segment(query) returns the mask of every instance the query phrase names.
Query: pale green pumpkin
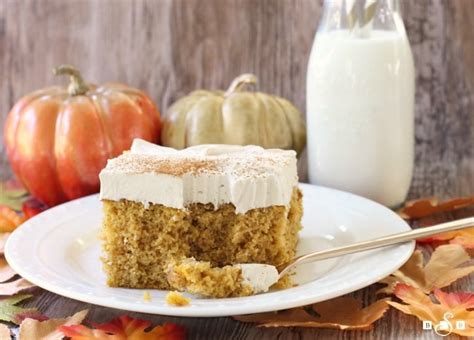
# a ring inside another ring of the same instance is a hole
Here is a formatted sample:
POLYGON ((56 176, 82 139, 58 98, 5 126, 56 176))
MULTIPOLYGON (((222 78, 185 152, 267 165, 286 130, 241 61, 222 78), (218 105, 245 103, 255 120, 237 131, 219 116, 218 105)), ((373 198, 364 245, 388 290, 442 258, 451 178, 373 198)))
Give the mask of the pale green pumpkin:
POLYGON ((243 74, 234 80, 227 91, 215 91, 197 90, 180 99, 171 106, 163 117, 162 140, 163 145, 179 149, 201 144, 259 145, 265 148, 293 149, 300 153, 304 148, 306 141, 306 128, 300 112, 287 99, 259 92, 243 91, 246 84, 255 84, 257 80, 256 76, 249 74, 243 74))

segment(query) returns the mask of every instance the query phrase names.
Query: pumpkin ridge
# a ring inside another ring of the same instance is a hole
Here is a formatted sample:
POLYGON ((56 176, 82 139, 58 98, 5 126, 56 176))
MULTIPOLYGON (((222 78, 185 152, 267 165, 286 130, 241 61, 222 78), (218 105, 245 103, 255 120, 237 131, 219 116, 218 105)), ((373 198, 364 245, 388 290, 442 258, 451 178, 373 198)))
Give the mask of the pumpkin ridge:
MULTIPOLYGON (((271 96, 271 100, 275 102, 282 112, 288 127, 288 131, 291 136, 291 144, 295 150, 297 145, 298 145, 294 131, 293 131, 290 118, 288 116, 286 108, 282 105, 280 101, 280 97, 276 96, 271 96)), ((296 150, 298 155, 300 151, 296 150)))
POLYGON ((102 99, 106 99, 102 92, 96 92, 89 97, 92 103, 96 109, 97 114, 101 123, 100 125, 106 139, 107 145, 107 149, 108 147, 107 153, 110 157, 114 153, 115 147, 112 139, 112 135, 110 132, 110 128, 105 119, 106 115, 101 103, 102 103, 102 99))
MULTIPOLYGON (((285 99, 284 99, 280 97, 275 97, 273 98, 278 105, 282 110, 284 113, 284 115, 290 130, 292 138, 292 144, 294 147, 298 155, 303 151, 304 147, 304 142, 301 148, 299 147, 301 143, 299 142, 297 137, 297 133, 294 129, 287 111, 282 103, 285 99)), ((305 135, 304 140, 306 140, 306 136, 305 135)), ((289 101, 289 104, 294 105, 290 103, 289 101)))
POLYGON ((58 123, 59 120, 61 115, 65 108, 65 104, 66 102, 64 98, 64 95, 61 96, 60 104, 56 113, 55 126, 53 137, 53 141, 52 146, 53 146, 53 150, 49 150, 54 154, 53 160, 54 158, 54 165, 53 167, 55 176, 54 177, 54 181, 56 182, 56 186, 57 190, 59 190, 62 197, 62 200, 65 201, 67 196, 64 190, 61 182, 59 179, 59 172, 57 160, 56 150, 56 146, 58 123))
MULTIPOLYGON (((33 101, 38 97, 31 96, 26 103, 22 103, 17 108, 16 104, 9 113, 5 122, 3 139, 5 142, 5 147, 6 153, 10 163, 12 168, 15 172, 19 171, 15 163, 17 162, 11 162, 10 160, 15 158, 16 148, 10 146, 10 142, 11 144, 16 145, 18 137, 18 128, 21 120, 20 117, 24 112, 23 109, 29 105, 33 101), (11 132, 7 131, 10 129, 14 130, 11 132), (13 169, 15 166, 18 170, 13 169), (15 124, 13 127, 9 126, 15 124), (15 110, 15 113, 12 111, 15 110)), ((21 183, 24 187, 24 182, 20 176, 17 176, 21 183)))
POLYGON ((106 138, 106 143, 108 148, 107 153, 109 156, 113 154, 114 146, 112 140, 112 138, 109 131, 106 127, 107 126, 105 120, 106 115, 101 104, 101 100, 103 96, 101 93, 93 93, 95 94, 91 94, 89 98, 96 109, 97 114, 101 123, 100 125, 104 135, 106 138))
MULTIPOLYGON (((18 127, 20 120, 19 116, 23 115, 25 108, 29 106, 32 102, 41 97, 43 93, 46 89, 44 90, 39 90, 28 95, 23 97, 25 101, 24 103, 20 101, 20 102, 11 109, 4 126, 4 139, 8 138, 6 136, 11 134, 6 130, 13 129, 12 136, 12 143, 16 143, 18 131, 18 127), (16 121, 13 121, 15 124, 14 128, 10 126, 11 122, 10 121, 14 118, 16 118, 16 121), (16 113, 12 116, 13 111, 16 113), (28 101, 25 100, 28 99, 28 101)), ((10 149, 8 143, 6 143, 5 148, 8 151, 10 149)))
MULTIPOLYGON (((258 98, 259 107, 259 111, 258 109, 256 114, 260 115, 258 123, 258 127, 259 126, 263 127, 263 131, 261 132, 263 136, 260 136, 260 143, 261 143, 263 147, 268 148, 268 146, 261 142, 264 141, 268 142, 270 138, 267 124, 265 124, 268 118, 267 116, 269 112, 268 106, 265 103, 265 95, 260 92, 255 92, 254 95, 257 100, 258 98), (259 121, 262 119, 263 123, 259 121), (264 117, 261 116, 264 115, 264 117)), ((272 128, 271 126, 270 129, 272 128)))
MULTIPOLYGON (((22 161, 20 156, 19 159, 12 158, 11 161, 17 165, 12 165, 13 170, 22 183, 30 192, 34 196, 40 191, 42 186, 45 186, 54 193, 53 195, 44 200, 40 200, 45 204, 50 205, 52 201, 50 200, 57 200, 58 198, 64 202, 65 198, 64 192, 57 178, 56 158, 54 154, 55 138, 55 134, 52 132, 50 149, 49 147, 44 154, 49 154, 54 156, 46 158, 47 164, 47 169, 51 172, 52 176, 47 176, 48 183, 44 183, 42 176, 36 177, 44 171, 43 169, 37 169, 35 177, 31 178, 32 171, 26 166, 25 168, 25 161, 22 161), (34 185, 30 186, 30 183, 35 183, 34 185)), ((31 110, 36 111, 35 103, 40 102, 56 102, 55 109, 50 111, 53 113, 54 117, 53 121, 57 121, 59 110, 63 102, 61 98, 63 94, 58 88, 58 92, 51 94, 44 92, 39 96, 35 97, 28 105, 23 107, 21 113, 23 115, 31 110), (30 108, 27 106, 33 106, 30 108)), ((17 129, 17 133, 20 133, 22 128, 21 123, 23 116, 19 121, 19 125, 17 129)), ((14 144, 16 147, 17 142, 20 137, 17 136, 14 144)))
POLYGON ((155 137, 153 132, 161 130, 160 129, 161 124, 160 119, 160 114, 156 106, 146 94, 146 93, 140 90, 136 89, 132 89, 128 90, 120 91, 122 94, 126 94, 129 99, 130 99, 143 115, 147 117, 151 127, 150 132, 153 137, 153 142, 158 142, 160 137, 159 135, 155 137), (140 105, 138 101, 143 101, 153 109, 153 112, 144 109, 143 105, 140 105))
MULTIPOLYGON (((114 86, 110 86, 109 89, 111 89, 115 91, 117 90, 128 95, 133 95, 142 96, 147 94, 142 91, 134 88, 123 88, 123 89, 119 87, 115 88, 114 86)), ((106 85, 108 84, 103 84, 106 85)))
MULTIPOLYGON (((154 126, 154 123, 150 116, 145 114, 144 110, 143 109, 129 94, 125 93, 125 91, 117 91, 113 90, 118 96, 119 98, 123 98, 134 108, 136 112, 140 112, 140 116, 141 115, 145 117, 147 122, 146 126, 154 126)), ((152 129, 149 129, 150 134, 153 135, 152 129)))
MULTIPOLYGON (((61 88, 56 86, 52 86, 47 88, 38 90, 31 93, 21 98, 19 103, 16 104, 10 111, 4 126, 4 139, 6 142, 5 148, 7 153, 8 160, 15 159, 16 152, 15 147, 10 147, 9 145, 10 143, 6 141, 7 134, 11 134, 6 130, 13 129, 11 143, 16 146, 18 139, 19 127, 21 120, 21 116, 26 112, 26 108, 31 105, 37 100, 41 100, 44 96, 53 96, 47 92, 51 91, 55 91, 60 92, 61 88), (10 120, 16 117, 15 126, 13 127, 10 126, 10 120), (20 101, 23 99, 29 99, 23 103, 20 101), (17 107, 18 104, 22 104, 20 105, 17 107)), ((11 168, 17 173, 22 173, 21 169, 16 167, 15 162, 10 161, 11 168)), ((23 186, 25 186, 24 181, 21 175, 17 176, 23 186)))
MULTIPOLYGON (((188 109, 184 114, 185 114, 185 127, 190 119, 191 118, 187 118, 190 117, 189 113, 193 111, 195 107, 203 101, 209 99, 207 98, 211 96, 200 96, 188 109)), ((185 131, 184 133, 185 141, 184 139, 185 145, 188 145, 188 135, 185 131)))

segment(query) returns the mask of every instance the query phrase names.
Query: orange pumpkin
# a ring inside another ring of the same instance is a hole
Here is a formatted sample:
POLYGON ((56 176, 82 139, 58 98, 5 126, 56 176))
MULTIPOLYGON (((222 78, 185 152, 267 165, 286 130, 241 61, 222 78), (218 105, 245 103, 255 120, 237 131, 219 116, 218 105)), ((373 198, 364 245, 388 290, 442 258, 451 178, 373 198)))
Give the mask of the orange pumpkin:
POLYGON ((108 83, 98 87, 84 82, 79 72, 71 66, 63 65, 53 71, 58 75, 69 75, 71 80, 68 88, 57 86, 43 89, 27 95, 19 100, 11 110, 6 120, 4 133, 7 154, 13 170, 18 178, 33 196, 50 206, 69 200, 97 192, 99 188, 99 173, 109 159, 117 156, 125 150, 129 149, 134 138, 140 138, 153 142, 159 141, 160 125, 160 114, 150 98, 140 91, 121 84, 108 83))

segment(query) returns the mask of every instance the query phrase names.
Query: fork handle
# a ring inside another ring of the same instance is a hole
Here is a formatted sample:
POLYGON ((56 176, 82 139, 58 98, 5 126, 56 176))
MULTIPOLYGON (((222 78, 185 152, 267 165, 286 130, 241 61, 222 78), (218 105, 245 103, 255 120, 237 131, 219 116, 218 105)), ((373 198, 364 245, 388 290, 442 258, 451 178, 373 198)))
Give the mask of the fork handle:
POLYGON ((421 228, 378 238, 353 244, 307 254, 298 257, 285 267, 279 274, 280 277, 288 273, 290 269, 297 265, 332 258, 354 253, 411 241, 417 239, 434 235, 445 232, 452 231, 474 226, 474 217, 470 217, 440 224, 434 226, 421 228))

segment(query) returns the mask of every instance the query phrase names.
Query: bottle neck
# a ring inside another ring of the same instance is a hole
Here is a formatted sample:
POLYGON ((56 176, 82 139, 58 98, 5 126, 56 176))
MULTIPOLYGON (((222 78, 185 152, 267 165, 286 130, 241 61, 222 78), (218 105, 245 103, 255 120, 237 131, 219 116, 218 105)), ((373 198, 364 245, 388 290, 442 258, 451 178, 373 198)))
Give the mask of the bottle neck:
POLYGON ((399 0, 325 0, 324 5, 324 12, 319 27, 319 31, 340 30, 347 29, 362 37, 370 34, 371 30, 375 30, 398 31, 404 34, 405 32, 400 14, 400 5, 399 0))

